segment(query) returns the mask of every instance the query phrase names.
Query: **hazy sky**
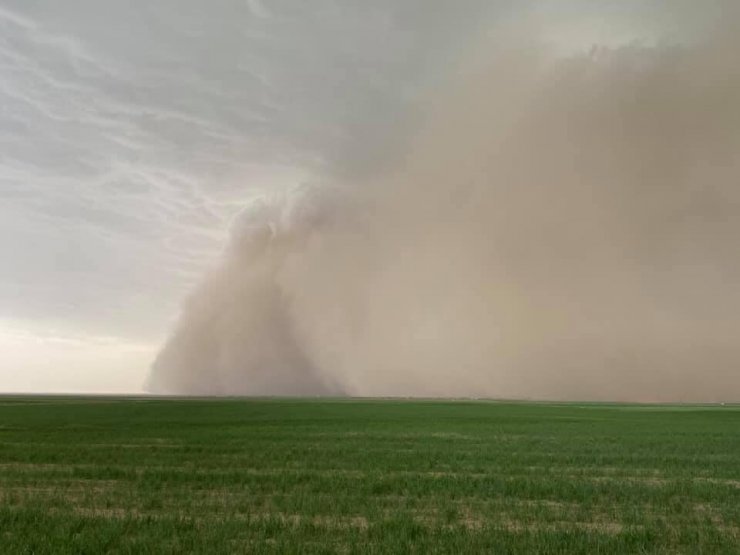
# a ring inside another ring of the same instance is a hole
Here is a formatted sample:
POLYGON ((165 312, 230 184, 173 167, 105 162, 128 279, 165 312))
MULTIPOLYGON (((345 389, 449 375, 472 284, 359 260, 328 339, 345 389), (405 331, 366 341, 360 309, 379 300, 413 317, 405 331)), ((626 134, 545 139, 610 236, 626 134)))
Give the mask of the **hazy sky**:
POLYGON ((140 391, 149 366, 177 314, 180 301, 220 253, 232 218, 258 195, 329 175, 378 173, 400 153, 427 95, 453 68, 471 42, 526 6, 535 10, 544 35, 559 49, 587 48, 594 43, 652 40, 658 19, 662 31, 681 34, 680 20, 672 21, 665 2, 525 2, 478 0, 273 0, 173 0, 120 2, 111 0, 0 0, 0 391, 140 391))

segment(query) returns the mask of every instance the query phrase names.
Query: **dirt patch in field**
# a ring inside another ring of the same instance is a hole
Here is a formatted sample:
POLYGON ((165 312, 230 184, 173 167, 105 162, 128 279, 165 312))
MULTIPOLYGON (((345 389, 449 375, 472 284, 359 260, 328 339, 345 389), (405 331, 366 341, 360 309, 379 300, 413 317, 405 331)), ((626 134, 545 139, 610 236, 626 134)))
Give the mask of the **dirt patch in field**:
POLYGON ((67 470, 71 469, 75 466, 79 467, 79 465, 74 465, 54 463, 0 463, 0 470, 17 470, 22 471, 26 470, 30 471, 35 470, 61 470, 59 469, 67 470))
POLYGON ((740 480, 730 479, 710 478, 698 477, 693 480, 699 481, 728 486, 740 489, 740 480))
POLYGON ((109 493, 121 485, 117 480, 71 480, 69 481, 57 482, 53 485, 22 485, 0 486, 0 494, 9 493, 21 493, 62 495, 78 493, 96 494, 109 493))
POLYGON ((612 521, 594 522, 570 521, 540 522, 525 521, 512 519, 491 522, 491 525, 496 528, 502 528, 510 532, 537 532, 542 531, 553 532, 571 530, 585 531, 608 535, 616 535, 620 534, 629 528, 634 529, 640 527, 630 526, 629 527, 622 523, 612 521))

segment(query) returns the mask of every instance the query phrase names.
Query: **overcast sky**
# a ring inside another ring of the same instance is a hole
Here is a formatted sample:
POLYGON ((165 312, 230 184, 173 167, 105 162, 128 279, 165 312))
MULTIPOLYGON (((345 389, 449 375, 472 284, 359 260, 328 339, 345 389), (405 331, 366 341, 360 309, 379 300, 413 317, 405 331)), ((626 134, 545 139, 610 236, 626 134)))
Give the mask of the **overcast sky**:
MULTIPOLYGON (((446 78, 472 41, 527 5, 537 7, 556 48, 585 48, 594 43, 650 38, 657 2, 525 2, 478 0, 271 0, 172 0, 119 2, 112 0, 0 0, 0 391, 140 392, 150 363, 177 314, 180 301, 222 250, 231 219, 255 197, 305 181, 382 171, 399 153, 422 112, 428 92, 446 78)), ((673 22, 664 17, 662 27, 675 31, 673 22)))

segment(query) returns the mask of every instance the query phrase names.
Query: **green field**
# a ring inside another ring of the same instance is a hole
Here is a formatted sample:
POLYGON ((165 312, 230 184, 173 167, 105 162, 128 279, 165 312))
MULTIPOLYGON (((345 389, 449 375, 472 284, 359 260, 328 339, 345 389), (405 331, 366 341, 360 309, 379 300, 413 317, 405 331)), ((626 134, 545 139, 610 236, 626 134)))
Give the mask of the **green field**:
POLYGON ((0 397, 0 552, 4 553, 266 553, 740 553, 740 406, 655 406, 547 404, 442 401, 236 400, 151 400, 0 397))

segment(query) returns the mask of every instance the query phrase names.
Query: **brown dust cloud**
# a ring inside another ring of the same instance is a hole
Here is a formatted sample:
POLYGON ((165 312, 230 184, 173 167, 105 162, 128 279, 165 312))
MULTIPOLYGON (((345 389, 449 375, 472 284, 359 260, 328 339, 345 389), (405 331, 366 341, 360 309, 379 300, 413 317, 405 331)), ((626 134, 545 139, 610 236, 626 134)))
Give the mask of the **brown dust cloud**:
POLYGON ((252 202, 238 218, 221 262, 188 297, 177 325, 152 367, 148 388, 157 393, 202 395, 318 395, 468 397, 665 402, 733 401, 740 395, 740 33, 719 24, 684 43, 595 48, 579 53, 554 54, 546 45, 508 32, 507 39, 483 41, 430 102, 423 122, 395 166, 380 177, 328 179, 324 185, 305 185, 252 202))

